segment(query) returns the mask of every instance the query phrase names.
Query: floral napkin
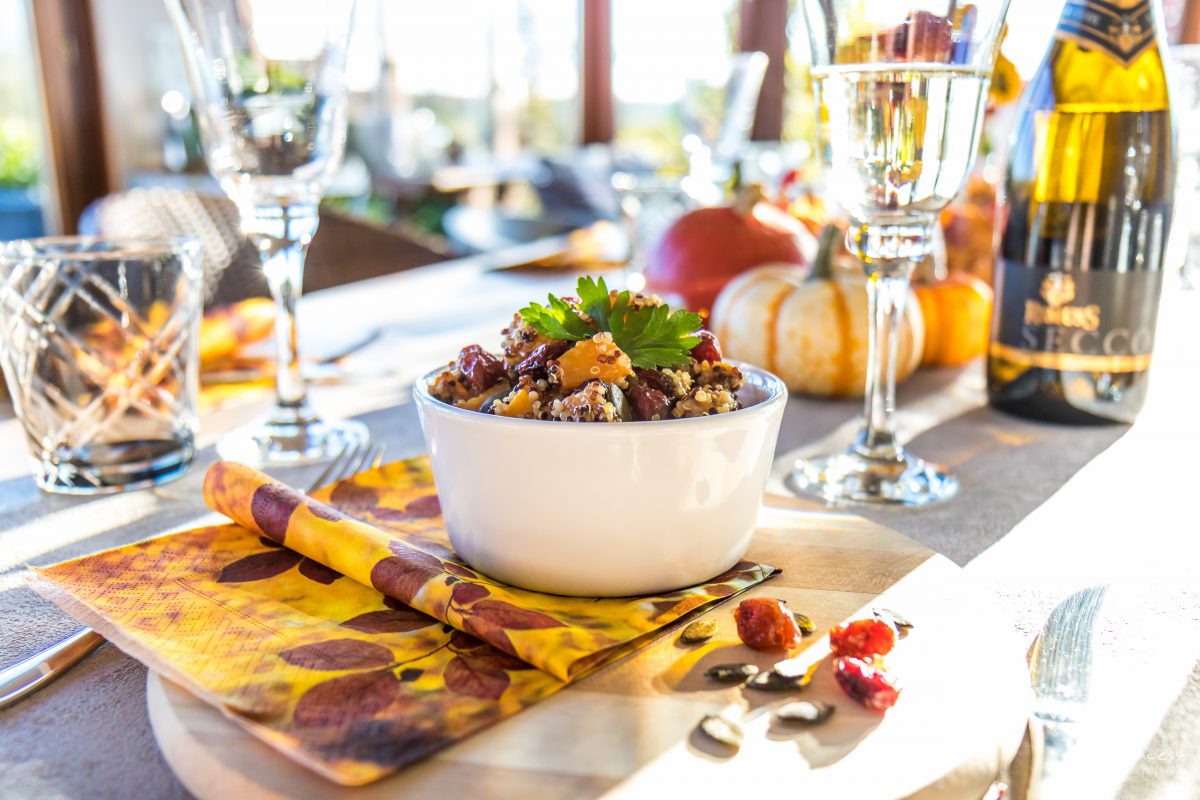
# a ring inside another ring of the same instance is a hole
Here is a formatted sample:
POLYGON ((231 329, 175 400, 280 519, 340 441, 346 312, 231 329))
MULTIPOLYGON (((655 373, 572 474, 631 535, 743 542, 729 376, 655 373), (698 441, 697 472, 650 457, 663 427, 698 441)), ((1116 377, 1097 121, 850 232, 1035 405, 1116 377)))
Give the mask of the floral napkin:
POLYGON ((154 539, 35 571, 34 587, 135 657, 219 708, 249 732, 333 781, 352 786, 374 781, 550 695, 570 681, 644 644, 674 621, 761 582, 776 573, 772 567, 744 562, 704 585, 655 597, 602 599, 553 596, 516 589, 477 574, 451 552, 426 458, 390 464, 334 485, 309 498, 249 468, 227 462, 214 465, 205 480, 208 505, 239 523, 208 527, 154 539))

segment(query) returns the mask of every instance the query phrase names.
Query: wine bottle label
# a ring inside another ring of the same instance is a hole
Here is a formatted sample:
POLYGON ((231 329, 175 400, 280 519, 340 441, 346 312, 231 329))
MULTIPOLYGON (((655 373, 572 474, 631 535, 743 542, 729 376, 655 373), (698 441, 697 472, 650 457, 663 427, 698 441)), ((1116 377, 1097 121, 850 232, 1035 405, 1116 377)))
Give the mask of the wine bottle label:
POLYGON ((1065 39, 1090 49, 1100 49, 1127 66, 1154 42, 1155 26, 1150 0, 1067 0, 1055 36, 1059 39, 1065 39))
POLYGON ((1024 366, 1065 371, 1121 373, 1145 371, 1150 363, 1163 273, 1158 270, 1126 271, 1053 271, 998 259, 995 277, 999 311, 995 319, 990 354, 1024 366))

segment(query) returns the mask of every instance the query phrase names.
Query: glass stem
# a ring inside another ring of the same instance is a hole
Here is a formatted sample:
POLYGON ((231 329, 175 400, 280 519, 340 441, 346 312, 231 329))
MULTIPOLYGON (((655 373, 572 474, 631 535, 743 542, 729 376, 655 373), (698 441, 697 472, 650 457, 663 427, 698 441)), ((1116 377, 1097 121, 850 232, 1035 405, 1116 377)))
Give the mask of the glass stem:
POLYGON ((297 422, 299 417, 308 416, 306 384, 302 372, 297 336, 296 310, 302 289, 306 249, 316 231, 318 220, 316 205, 303 204, 253 209, 252 214, 243 217, 243 230, 258 249, 261 263, 277 311, 275 329, 277 356, 276 396, 277 400, 276 416, 288 416, 288 422, 297 422))
POLYGON ((898 332, 908 294, 910 268, 897 274, 876 273, 869 276, 867 284, 870 325, 868 361, 864 406, 864 425, 854 446, 861 455, 874 459, 897 461, 903 460, 902 450, 896 441, 894 415, 895 403, 895 387, 898 332))
POLYGON ((619 203, 620 217, 627 240, 628 247, 627 254, 627 271, 638 272, 643 271, 643 250, 639 235, 638 218, 641 211, 641 204, 637 197, 630 195, 621 198, 619 203))

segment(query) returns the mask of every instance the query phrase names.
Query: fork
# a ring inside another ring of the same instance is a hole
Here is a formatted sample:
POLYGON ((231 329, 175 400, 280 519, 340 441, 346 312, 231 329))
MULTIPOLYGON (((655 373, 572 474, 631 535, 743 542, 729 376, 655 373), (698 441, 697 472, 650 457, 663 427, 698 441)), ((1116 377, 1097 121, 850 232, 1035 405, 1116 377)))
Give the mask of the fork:
MULTIPOLYGON (((101 645, 105 640, 101 635, 90 629, 86 628, 73 635, 27 658, 0 672, 0 710, 12 706, 52 682, 101 645)), ((337 454, 327 467, 306 490, 309 495, 327 484, 348 478, 368 468, 376 468, 381 464, 385 445, 370 446, 366 443, 360 443, 352 447, 347 447, 337 454)))

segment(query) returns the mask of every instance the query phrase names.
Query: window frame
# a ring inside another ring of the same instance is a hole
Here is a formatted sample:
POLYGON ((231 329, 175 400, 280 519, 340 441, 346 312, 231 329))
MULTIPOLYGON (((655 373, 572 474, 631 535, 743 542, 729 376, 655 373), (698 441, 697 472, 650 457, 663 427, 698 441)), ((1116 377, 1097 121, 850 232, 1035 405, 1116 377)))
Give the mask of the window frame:
POLYGON ((109 171, 94 24, 90 0, 35 0, 29 3, 41 86, 45 125, 47 183, 53 199, 46 210, 47 228, 69 234, 77 232, 79 219, 89 204, 110 192, 112 183, 109 171))
MULTIPOLYGON (((41 84, 47 143, 46 167, 53 201, 48 211, 48 227, 68 233, 75 232, 80 215, 91 202, 111 192, 114 182, 109 170, 92 4, 90 0, 38 0, 29 3, 41 84)), ((770 58, 751 137, 756 140, 779 140, 783 128, 788 14, 788 0, 738 0, 738 50, 760 50, 770 58)), ((612 143, 615 132, 612 81, 612 0, 582 0, 580 136, 581 144, 612 143)), ((1182 43, 1200 42, 1200 0, 1174 0, 1184 5, 1176 37, 1182 43)))
MULTIPOLYGON (((781 134, 784 114, 785 60, 787 49, 788 0, 738 0, 738 51, 763 51, 769 58, 752 132, 753 140, 778 140, 781 134)), ((582 144, 611 143, 615 135, 614 102, 612 91, 612 0, 582 0, 583 6, 581 39, 582 43, 582 144)))

